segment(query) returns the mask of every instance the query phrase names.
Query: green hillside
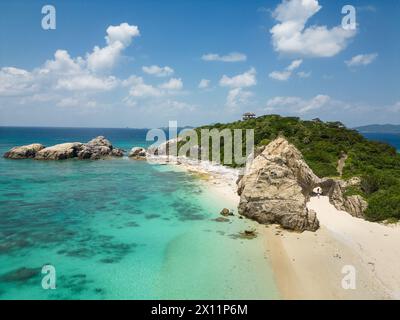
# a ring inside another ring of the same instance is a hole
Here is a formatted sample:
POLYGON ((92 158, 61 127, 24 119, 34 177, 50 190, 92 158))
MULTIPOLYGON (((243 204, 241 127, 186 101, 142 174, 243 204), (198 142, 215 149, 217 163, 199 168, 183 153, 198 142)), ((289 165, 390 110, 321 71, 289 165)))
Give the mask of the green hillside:
MULTIPOLYGON (((303 121, 296 117, 282 117, 278 115, 267 115, 253 119, 224 124, 217 123, 213 125, 200 127, 196 129, 200 134, 200 129, 255 129, 255 147, 266 145, 281 134, 285 137, 301 151, 307 163, 319 177, 338 177, 337 165, 339 158, 346 153, 347 157, 341 178, 346 179, 356 176, 361 177, 362 181, 360 188, 348 190, 346 194, 360 194, 367 200, 369 205, 366 214, 367 218, 376 221, 391 218, 400 219, 400 156, 394 147, 384 143, 369 141, 356 131, 347 128, 339 122, 303 121)), ((221 163, 224 158, 221 154, 221 163)))

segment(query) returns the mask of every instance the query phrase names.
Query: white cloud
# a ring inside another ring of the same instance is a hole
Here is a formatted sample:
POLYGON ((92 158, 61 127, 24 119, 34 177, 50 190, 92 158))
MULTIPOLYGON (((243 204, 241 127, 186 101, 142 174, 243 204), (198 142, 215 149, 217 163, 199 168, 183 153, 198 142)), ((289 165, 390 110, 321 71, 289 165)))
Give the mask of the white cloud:
POLYGON ((269 74, 269 76, 270 78, 281 81, 285 81, 289 79, 291 75, 291 72, 289 71, 284 71, 280 72, 278 71, 274 71, 269 74))
POLYGON ((107 29, 107 35, 105 38, 108 45, 102 48, 95 46, 92 53, 86 55, 87 65, 89 69, 95 72, 111 69, 115 64, 120 57, 122 52, 125 48, 129 46, 133 38, 140 35, 139 30, 137 26, 132 26, 126 23, 122 23, 118 26, 109 26, 107 29))
POLYGON ((117 42, 119 42, 125 47, 129 46, 130 45, 133 38, 139 36, 140 34, 139 30, 137 26, 130 25, 127 23, 122 23, 118 26, 109 26, 106 31, 107 32, 107 36, 105 38, 107 42, 107 44, 111 45, 117 42))
POLYGON ((287 68, 288 71, 292 71, 298 68, 299 68, 303 61, 302 59, 300 59, 296 60, 292 61, 292 62, 287 68))
POLYGON ((371 5, 367 5, 363 6, 360 6, 356 7, 357 11, 363 11, 372 12, 376 12, 377 10, 375 6, 371 5))
POLYGON ((248 87, 256 85, 257 81, 256 80, 256 72, 255 68, 250 68, 247 72, 231 77, 229 77, 225 75, 220 79, 219 84, 224 87, 239 88, 248 87))
POLYGON ((162 67, 155 65, 151 65, 153 66, 143 66, 142 69, 145 73, 159 77, 163 77, 172 75, 174 72, 174 70, 168 66, 162 67))
POLYGON ((319 109, 327 105, 331 102, 331 98, 329 96, 320 94, 310 99, 304 99, 300 97, 280 97, 282 96, 275 97, 267 101, 267 106, 266 110, 270 112, 275 111, 285 111, 285 112, 289 111, 295 113, 303 114, 313 110, 319 109))
POLYGON ((168 99, 163 103, 163 107, 167 108, 170 112, 171 110, 176 111, 181 111, 185 110, 189 111, 193 111, 197 108, 194 105, 184 102, 173 100, 168 99))
POLYGON ((378 54, 377 53, 374 53, 370 54, 360 54, 353 57, 349 60, 345 61, 346 65, 349 67, 364 66, 372 63, 378 56, 378 54))
POLYGON ((75 91, 86 90, 105 91, 110 90, 114 88, 118 85, 118 81, 115 77, 111 76, 107 77, 96 77, 90 74, 82 74, 76 77, 66 78, 62 78, 57 81, 56 89, 62 89, 75 91))
POLYGON ((245 90, 241 88, 234 88, 234 89, 229 90, 227 98, 226 105, 231 108, 235 108, 241 105, 247 104, 249 100, 253 95, 253 93, 249 91, 245 90))
POLYGON ((250 91, 244 90, 243 88, 251 87, 257 84, 256 76, 256 72, 255 68, 252 68, 242 74, 237 75, 232 77, 229 77, 225 75, 220 79, 219 84, 223 87, 227 87, 231 88, 227 95, 226 102, 226 106, 230 108, 235 108, 241 105, 248 103, 249 99, 254 94, 250 91))
POLYGON ((139 101, 134 97, 128 96, 122 100, 124 104, 129 107, 134 107, 136 111, 139 111, 141 115, 145 114, 147 118, 148 117, 152 119, 159 116, 163 118, 163 122, 167 121, 171 119, 170 117, 173 116, 173 119, 179 119, 179 117, 186 114, 187 115, 192 116, 192 112, 197 111, 197 106, 183 101, 179 101, 162 96, 162 98, 152 99, 143 99, 139 101))
POLYGON ((247 56, 245 54, 236 52, 233 52, 226 55, 222 55, 212 53, 206 54, 205 53, 202 57, 202 60, 207 61, 212 61, 231 62, 238 62, 245 61, 247 60, 247 56))
POLYGON ((56 50, 53 60, 47 60, 42 68, 39 68, 38 72, 42 75, 52 73, 66 75, 72 74, 76 74, 80 73, 85 66, 85 61, 80 57, 76 58, 75 60, 70 57, 69 53, 65 50, 56 50))
POLYGON ((269 74, 269 77, 273 79, 281 81, 285 81, 289 79, 291 76, 294 70, 295 70, 298 68, 299 68, 303 61, 302 59, 297 59, 299 60, 293 60, 290 65, 286 67, 284 71, 274 71, 269 74))
POLYGON ((299 54, 304 56, 323 57, 332 57, 341 51, 346 47, 348 40, 356 34, 356 30, 346 30, 339 26, 334 27, 330 29, 326 26, 315 26, 306 27, 306 22, 321 9, 318 0, 283 0, 276 8, 273 12, 273 16, 278 22, 270 31, 272 35, 272 42, 275 51, 286 54, 299 54))
POLYGON ((24 95, 29 94, 37 90, 37 83, 35 83, 35 78, 33 74, 25 70, 12 67, 5 67, 0 70, 0 96, 13 96, 24 95))
POLYGON ((303 78, 309 78, 311 76, 311 72, 307 72, 301 71, 297 73, 298 77, 303 78))
POLYGON ((97 46, 94 47, 93 52, 87 55, 87 62, 88 68, 92 71, 96 72, 110 69, 114 66, 120 55, 124 47, 120 42, 115 42, 114 44, 101 48, 97 46))
POLYGON ((127 23, 123 23, 118 26, 111 26, 107 28, 107 33, 106 37, 107 46, 103 48, 95 47, 94 51, 86 54, 86 59, 81 57, 72 58, 67 50, 56 50, 53 58, 48 60, 41 66, 29 71, 11 67, 7 67, 0 69, 0 96, 13 96, 20 99, 19 103, 36 102, 48 102, 52 101, 56 105, 64 106, 76 104, 82 106, 95 105, 95 103, 88 103, 83 99, 82 94, 94 94, 98 92, 110 91, 120 86, 122 81, 115 77, 110 75, 105 75, 96 73, 104 67, 112 67, 120 54, 122 49, 126 48, 131 42, 132 38, 139 35, 139 29, 135 26, 131 26, 127 23), (75 91, 80 93, 78 95, 71 97, 75 91))
MULTIPOLYGON (((121 117, 120 125, 128 124, 134 117, 138 121, 152 121, 152 125, 158 125, 160 120, 165 121, 172 115, 177 119, 191 119, 196 106, 187 102, 174 100, 173 97, 184 94, 182 78, 164 79, 168 81, 158 83, 152 82, 146 83, 141 77, 134 75, 124 79, 113 76, 110 71, 134 37, 140 35, 137 27, 122 24, 107 29, 106 44, 103 48, 96 46, 94 50, 81 57, 73 57, 65 50, 56 50, 55 55, 36 68, 29 70, 12 67, 6 67, 0 68, 0 107, 4 116, 0 118, 1 123, 11 122, 31 124, 31 122, 43 125, 50 123, 57 125, 63 125, 67 123, 77 125, 92 125, 93 119, 91 115, 96 113, 102 115, 98 120, 103 123, 113 123, 114 119, 121 117), (83 115, 88 114, 88 118, 80 117, 74 117, 75 114, 83 115), (15 107, 21 107, 24 112, 15 112, 15 107), (123 112, 130 112, 130 117, 123 115, 123 112), (172 113, 164 113, 166 109, 172 113)), ((155 71, 155 75, 172 74, 172 68, 166 66, 155 71)))
POLYGON ((399 112, 400 114, 400 101, 397 102, 391 106, 390 106, 389 110, 393 112, 399 112))
POLYGON ((129 93, 131 96, 138 97, 154 97, 159 96, 161 95, 161 91, 151 85, 149 85, 144 83, 140 83, 136 85, 135 85, 130 89, 129 93))
POLYGON ((135 76, 132 76, 124 82, 124 85, 128 85, 131 86, 129 93, 130 96, 135 97, 157 97, 162 95, 162 91, 157 88, 144 82, 143 78, 135 76))
POLYGON ((181 79, 179 78, 171 78, 170 80, 164 83, 159 86, 161 89, 174 90, 178 90, 182 89, 183 85, 183 83, 181 79))
POLYGON ((204 89, 208 88, 210 84, 210 80, 206 79, 201 79, 201 81, 199 83, 198 88, 203 89, 204 89))
POLYGON ((122 86, 130 88, 129 92, 129 96, 124 99, 125 103, 132 106, 137 104, 135 98, 145 99, 152 98, 157 98, 169 96, 177 94, 183 87, 183 83, 181 79, 172 78, 168 81, 159 85, 158 87, 145 83, 142 77, 132 76, 122 82, 122 86))
POLYGON ((83 100, 79 98, 75 97, 66 97, 68 98, 64 98, 57 102, 56 105, 59 107, 94 107, 98 104, 94 101, 92 100, 86 101, 88 100, 83 100))
POLYGON ((31 102, 44 102, 55 101, 59 96, 59 95, 52 93, 37 93, 32 95, 31 95, 21 99, 21 104, 25 104, 31 102))
POLYGON ((400 113, 400 101, 396 101, 392 104, 380 105, 375 105, 359 101, 345 101, 324 95, 320 94, 308 99, 296 96, 292 97, 288 96, 278 97, 273 98, 268 101, 263 111, 267 113, 276 113, 287 116, 299 116, 305 119, 311 119, 317 117, 326 121, 342 121, 348 125, 353 127, 370 123, 395 123, 400 113))

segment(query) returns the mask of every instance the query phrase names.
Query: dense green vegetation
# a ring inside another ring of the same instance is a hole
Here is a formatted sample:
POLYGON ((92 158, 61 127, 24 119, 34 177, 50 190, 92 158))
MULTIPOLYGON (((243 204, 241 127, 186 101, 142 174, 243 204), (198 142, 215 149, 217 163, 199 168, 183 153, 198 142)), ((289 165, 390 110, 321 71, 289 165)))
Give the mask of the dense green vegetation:
MULTIPOLYGON (((369 204, 366 215, 369 220, 382 220, 390 218, 400 219, 400 156, 394 147, 384 143, 369 141, 356 131, 348 129, 340 122, 304 121, 296 117, 282 117, 278 115, 267 115, 253 119, 225 124, 218 123, 213 125, 201 127, 196 129, 200 134, 201 129, 254 129, 255 146, 258 147, 267 144, 281 134, 285 137, 301 151, 307 163, 319 177, 334 177, 339 175, 337 169, 338 159, 345 153, 348 157, 345 163, 342 178, 346 179, 356 176, 361 177, 362 182, 360 187, 346 190, 346 195, 359 194, 366 198, 369 204)), ((221 139, 221 162, 223 162, 223 139, 221 139)), ((238 166, 234 163, 225 165, 238 166)), ((243 151, 245 145, 243 140, 243 151)))

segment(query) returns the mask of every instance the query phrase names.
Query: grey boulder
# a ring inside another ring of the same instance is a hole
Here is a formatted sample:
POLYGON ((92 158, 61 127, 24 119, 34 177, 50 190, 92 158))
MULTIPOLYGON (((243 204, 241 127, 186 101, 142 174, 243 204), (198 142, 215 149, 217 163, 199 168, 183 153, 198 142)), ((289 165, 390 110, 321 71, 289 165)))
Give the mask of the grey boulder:
POLYGON ((63 160, 73 158, 75 158, 80 150, 82 149, 83 145, 83 144, 78 142, 75 142, 71 143, 67 143, 59 144, 49 147, 43 149, 36 153, 35 159, 38 160, 63 160))
POLYGON ((144 148, 140 147, 133 147, 129 153, 128 155, 130 158, 139 159, 144 159, 146 156, 146 150, 144 148))
POLYGON ((107 157, 122 157, 124 152, 120 149, 113 147, 109 140, 102 136, 99 136, 84 144, 80 151, 76 154, 79 159, 88 159, 95 160, 107 157))
POLYGON ((40 144, 34 143, 36 144, 32 144, 23 146, 15 147, 10 150, 4 154, 4 158, 15 159, 22 159, 33 158, 35 157, 37 152, 45 148, 46 147, 41 144, 40 144))

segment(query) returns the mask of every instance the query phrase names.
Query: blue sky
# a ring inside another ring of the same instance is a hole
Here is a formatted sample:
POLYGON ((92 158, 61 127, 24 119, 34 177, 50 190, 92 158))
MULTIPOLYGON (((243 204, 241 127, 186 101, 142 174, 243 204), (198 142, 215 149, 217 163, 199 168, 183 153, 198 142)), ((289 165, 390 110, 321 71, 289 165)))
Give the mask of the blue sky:
POLYGON ((373 123, 400 123, 400 62, 400 45, 398 39, 400 6, 398 1, 336 1, 320 0, 260 1, 184 0, 134 1, 27 1, 1 1, 0 9, 0 125, 120 127, 155 127, 167 125, 169 120, 177 120, 179 125, 195 125, 236 120, 244 111, 254 111, 258 115, 272 113, 298 116, 307 119, 319 116, 322 120, 339 120, 351 126, 373 123), (356 8, 357 30, 344 30, 341 25, 342 7, 350 3, 356 8), (41 28, 42 6, 52 4, 56 10, 56 30, 45 30, 41 28))

